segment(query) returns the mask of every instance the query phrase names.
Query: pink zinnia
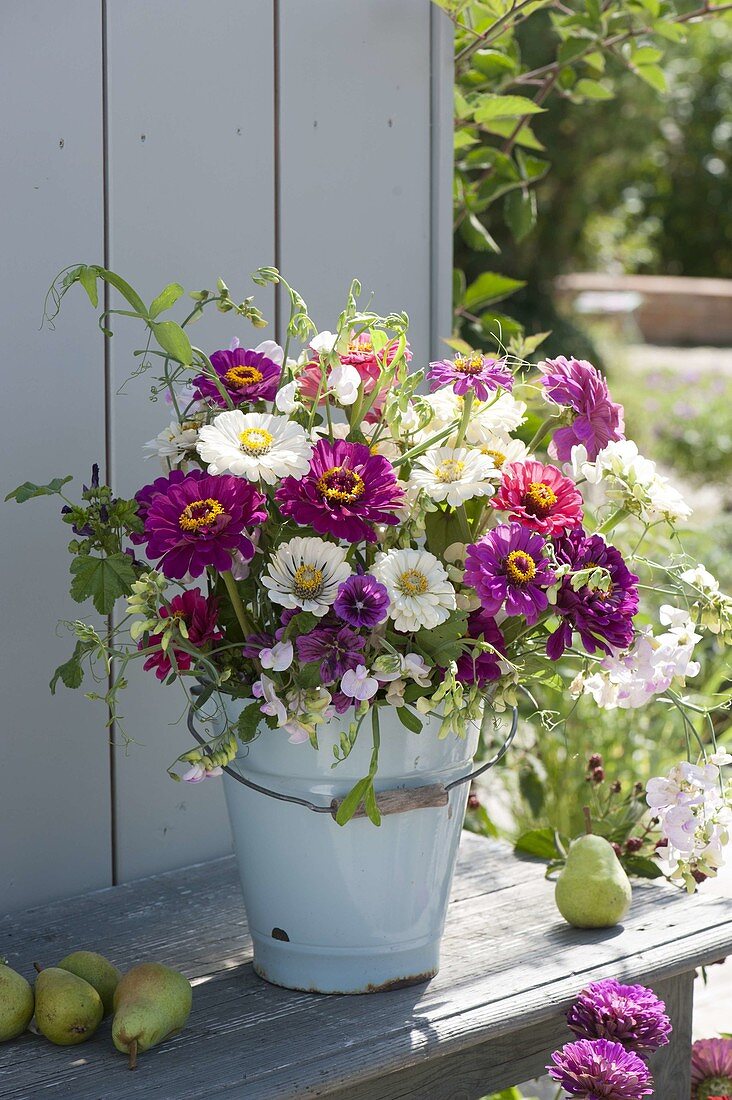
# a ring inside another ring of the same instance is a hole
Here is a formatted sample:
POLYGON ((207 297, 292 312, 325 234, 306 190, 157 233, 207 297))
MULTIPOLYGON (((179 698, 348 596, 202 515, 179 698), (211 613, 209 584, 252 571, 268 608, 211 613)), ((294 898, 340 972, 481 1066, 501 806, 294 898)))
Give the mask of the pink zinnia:
POLYGON ((732 1038, 710 1038, 696 1041, 692 1046, 691 1069, 692 1100, 713 1100, 714 1096, 726 1097, 732 1093, 732 1038))
POLYGON ((577 526, 583 521, 582 498, 574 483, 555 467, 532 460, 508 464, 504 469, 503 477, 498 491, 490 502, 493 507, 510 513, 510 518, 535 531, 545 534, 556 534, 577 526))
POLYGON ((549 446, 549 455, 562 462, 570 461, 573 446, 584 445, 589 461, 594 461, 601 450, 610 442, 624 439, 624 407, 612 401, 605 380, 595 367, 587 361, 560 357, 539 364, 545 394, 557 404, 573 411, 573 415, 570 425, 557 429, 549 446))
MULTIPOLYGON (((339 356, 341 363, 355 367, 361 378, 364 394, 371 394, 378 382, 381 367, 368 333, 362 333, 350 339, 346 352, 339 356)), ((320 387, 321 379, 321 364, 316 360, 306 365, 304 370, 298 377, 298 388, 305 397, 315 398, 320 387)), ((385 402, 386 393, 382 391, 375 400, 365 420, 373 422, 379 419, 385 402)), ((382 362, 391 365, 398 351, 398 341, 393 341, 384 352, 379 353, 382 362)), ((407 362, 413 357, 408 345, 404 352, 404 358, 407 362)))
MULTIPOLYGON (((218 604, 216 598, 205 598, 198 588, 193 588, 173 597, 169 608, 163 607, 160 611, 160 618, 173 617, 185 623, 189 644, 197 649, 222 639, 224 635, 216 629, 218 614, 218 604)), ((155 669, 155 675, 162 683, 172 670, 171 652, 170 648, 164 651, 161 649, 149 656, 144 663, 144 670, 155 669)), ((178 670, 189 671, 193 662, 193 655, 172 646, 178 670)), ((150 635, 146 646, 142 640, 137 647, 142 649, 159 644, 163 637, 162 632, 150 635)))

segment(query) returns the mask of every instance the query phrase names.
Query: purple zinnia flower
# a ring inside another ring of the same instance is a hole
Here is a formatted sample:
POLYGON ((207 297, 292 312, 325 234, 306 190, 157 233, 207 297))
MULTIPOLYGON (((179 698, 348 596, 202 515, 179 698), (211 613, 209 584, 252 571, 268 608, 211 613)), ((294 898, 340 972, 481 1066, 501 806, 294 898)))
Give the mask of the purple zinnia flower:
POLYGON ((354 669, 363 663, 362 652, 365 646, 365 639, 356 634, 348 627, 337 628, 319 627, 307 634, 296 638, 297 653, 299 661, 304 664, 320 660, 320 673, 324 684, 329 684, 341 679, 346 671, 354 669))
POLYGON ((550 1075, 570 1096, 593 1100, 638 1100, 653 1093, 653 1079, 643 1060, 632 1051, 626 1051, 620 1043, 603 1039, 591 1040, 584 1039, 566 1044, 562 1049, 552 1054, 552 1064, 546 1067, 550 1075))
POLYGON ((476 352, 469 355, 456 355, 453 360, 446 360, 431 362, 427 377, 431 382, 431 390, 436 390, 443 386, 451 384, 455 393, 462 396, 471 390, 479 400, 486 401, 491 393, 500 388, 510 391, 513 387, 514 379, 505 359, 498 359, 476 352))
POLYGON ((573 631, 577 631, 587 652, 593 654, 598 648, 607 655, 630 648, 634 638, 633 619, 639 607, 638 577, 629 571, 620 552, 597 534, 588 536, 582 528, 576 528, 555 542, 555 555, 559 564, 569 564, 573 572, 602 566, 609 573, 610 587, 606 593, 599 589, 592 590, 585 585, 576 592, 572 586, 572 574, 563 578, 557 597, 555 611, 563 620, 547 641, 547 653, 552 660, 558 660, 571 643, 573 631))
MULTIPOLYGON (((456 678, 463 684, 476 684, 483 688, 487 683, 499 679, 501 675, 498 655, 490 651, 480 651, 472 648, 460 656, 457 661, 456 678)), ((481 637, 501 654, 505 653, 505 640, 494 618, 484 610, 477 610, 468 617, 468 636, 476 639, 481 637)))
MULTIPOLYGON (((223 634, 216 627, 218 616, 218 601, 212 597, 204 597, 198 588, 193 588, 173 597, 169 608, 163 607, 160 611, 160 618, 173 617, 184 622, 187 629, 187 639, 190 645, 196 648, 201 648, 209 643, 222 640, 223 634)), ((172 670, 171 649, 174 653, 178 670, 186 671, 191 668, 193 661, 192 655, 175 647, 171 647, 166 650, 159 650, 148 657, 143 666, 145 670, 155 669, 155 675, 162 683, 172 670)), ((138 644, 138 650, 159 644, 163 636, 161 632, 150 636, 146 646, 142 640, 138 644)))
POLYGON ((548 605, 546 590, 555 582, 555 575, 543 554, 545 543, 542 537, 517 523, 498 525, 477 542, 468 547, 464 581, 475 589, 486 612, 494 615, 504 604, 507 615, 525 615, 527 623, 533 624, 548 605))
MULTIPOLYGON (((235 406, 260 400, 271 401, 276 397, 281 367, 261 351, 249 350, 238 347, 230 350, 219 350, 210 356, 211 364, 235 406)), ((226 402, 214 381, 206 375, 198 375, 193 381, 195 388, 194 399, 208 399, 220 407, 226 407, 226 402)))
POLYGON ((574 414, 571 424, 556 431, 548 450, 551 457, 563 462, 571 460, 572 446, 584 445, 589 461, 594 461, 601 450, 610 442, 624 439, 624 407, 612 401, 605 380, 595 367, 587 361, 560 357, 539 364, 539 370, 544 375, 542 382, 546 395, 559 405, 571 409, 574 414))
POLYGON ((696 1041, 692 1046, 691 1067, 692 1100, 711 1100, 716 1096, 723 1098, 732 1094, 732 1038, 713 1038, 696 1041))
POLYGON ((309 471, 301 480, 291 476, 284 479, 276 495, 282 514, 293 519, 299 525, 311 527, 320 534, 329 534, 352 543, 362 540, 376 542, 375 524, 398 524, 399 520, 393 511, 403 503, 403 493, 390 462, 382 456, 372 454, 368 446, 341 440, 332 442, 321 438, 314 448, 309 471))
POLYGON ((568 1027, 581 1039, 607 1039, 619 1042, 627 1049, 645 1057, 668 1043, 672 1027, 665 1010, 665 1004, 649 989, 641 985, 623 985, 613 979, 596 981, 582 991, 567 1016, 568 1027))
POLYGON ((386 587, 369 574, 353 575, 341 584, 333 608, 334 613, 341 619, 353 627, 371 629, 386 619, 389 605, 389 597, 386 587))
MULTIPOLYGON (((155 495, 159 493, 167 493, 171 486, 179 484, 189 476, 183 470, 175 469, 168 474, 162 475, 149 484, 141 488, 134 496, 137 503, 137 516, 144 523, 150 503, 155 495)), ((137 545, 144 543, 148 537, 143 533, 134 532, 129 535, 130 541, 137 545)))
POLYGON ((144 530, 147 556, 152 560, 161 559, 158 566, 169 579, 181 579, 187 574, 198 578, 208 565, 222 572, 230 570, 233 552, 238 550, 247 561, 254 555, 254 547, 245 529, 263 523, 267 516, 264 497, 248 480, 228 475, 210 475, 196 469, 185 475, 183 480, 170 481, 166 489, 155 493, 145 507, 144 530))

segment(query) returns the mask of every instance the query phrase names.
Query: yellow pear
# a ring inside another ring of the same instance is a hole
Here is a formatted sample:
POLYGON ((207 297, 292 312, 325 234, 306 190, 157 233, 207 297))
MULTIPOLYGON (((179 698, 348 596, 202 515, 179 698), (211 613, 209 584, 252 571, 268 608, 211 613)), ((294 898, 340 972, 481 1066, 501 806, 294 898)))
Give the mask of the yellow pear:
POLYGON ((0 958, 0 1042, 15 1038, 25 1031, 33 1015, 34 1009, 34 997, 32 987, 21 975, 9 967, 6 960, 0 958))
POLYGON ((135 1068, 138 1054, 155 1046, 171 1035, 181 1030, 187 1021, 192 1006, 192 989, 188 980, 181 974, 161 964, 145 963, 135 967, 121 978, 114 995, 114 1017, 112 1029, 113 1042, 118 1050, 129 1055, 130 1070, 135 1068))
POLYGON ((81 978, 61 968, 51 967, 40 970, 35 985, 35 1020, 39 1031, 54 1044, 65 1046, 81 1043, 93 1035, 102 1019, 104 1011, 101 999, 93 987, 81 978))

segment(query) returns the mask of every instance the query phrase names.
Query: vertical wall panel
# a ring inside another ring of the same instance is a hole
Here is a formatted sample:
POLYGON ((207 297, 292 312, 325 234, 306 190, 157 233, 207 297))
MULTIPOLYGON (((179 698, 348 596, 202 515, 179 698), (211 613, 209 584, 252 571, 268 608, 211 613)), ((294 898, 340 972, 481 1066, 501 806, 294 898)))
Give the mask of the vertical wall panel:
MULTIPOLYGON (((99 0, 37 0, 4 5, 0 19, 0 236, 3 252, 0 291, 3 313, 2 382, 3 393, 1 498, 24 479, 43 483, 58 475, 75 475, 68 492, 79 492, 93 461, 104 459, 104 387, 102 341, 86 297, 76 289, 68 296, 54 331, 39 328, 44 294, 56 271, 81 259, 100 257, 102 247, 101 118, 101 21, 99 0)), ((54 700, 47 687, 53 668, 68 657, 74 642, 54 635, 56 620, 80 617, 81 609, 66 596, 69 588, 67 543, 72 532, 58 521, 58 499, 0 504, 3 573, 0 600, 0 675, 2 679, 2 729, 0 737, 0 911, 7 911, 110 883, 110 818, 108 748, 102 707, 61 686, 54 700)))
MULTIPOLYGON (((178 279, 188 290, 213 285, 220 274, 238 297, 255 291, 264 314, 272 317, 273 294, 252 286, 248 276, 257 266, 274 262, 274 53, 272 0, 220 0, 214 5, 176 0, 107 0, 110 266, 131 281, 149 301, 166 283, 178 279)), ((117 754, 117 867, 122 880, 221 854, 231 847, 221 785, 213 782, 190 787, 171 782, 164 770, 191 742, 181 718, 183 694, 178 686, 166 688, 137 666, 123 701, 126 729, 139 743, 117 754)), ((114 395, 112 405, 112 464, 116 488, 130 493, 160 473, 156 460, 144 460, 140 446, 171 419, 166 404, 147 401, 147 379, 135 378, 114 395)), ((193 342, 211 351, 228 345, 233 335, 252 344, 271 334, 213 310, 190 331, 193 342)), ((114 391, 118 390, 130 372, 141 332, 122 320, 112 341, 114 391)))

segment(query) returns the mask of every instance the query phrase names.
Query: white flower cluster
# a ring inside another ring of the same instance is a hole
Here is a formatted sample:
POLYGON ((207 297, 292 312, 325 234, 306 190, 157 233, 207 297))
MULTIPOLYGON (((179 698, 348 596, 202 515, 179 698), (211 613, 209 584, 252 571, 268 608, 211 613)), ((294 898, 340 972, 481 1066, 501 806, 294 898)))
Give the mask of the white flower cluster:
POLYGON ((702 626, 713 634, 732 640, 732 597, 722 592, 718 581, 701 563, 697 566, 682 573, 680 579, 694 590, 698 596, 694 609, 702 626))
POLYGON ((729 798, 721 772, 723 766, 732 762, 732 755, 720 749, 705 764, 699 765, 683 762, 675 766, 666 777, 652 778, 647 785, 646 797, 649 806, 660 822, 662 838, 666 843, 665 858, 669 865, 671 879, 684 883, 690 893, 695 890, 697 882, 704 877, 713 877, 723 862, 723 847, 727 843, 729 826, 732 817, 729 798))
POLYGON ((602 485, 608 499, 617 506, 637 515, 644 523, 652 524, 664 519, 672 523, 689 518, 692 511, 680 494, 663 475, 658 472, 655 463, 639 454, 637 446, 631 439, 609 443, 598 455, 594 463, 584 461, 581 453, 585 448, 575 448, 572 458, 573 465, 577 466, 589 483, 602 485))
POLYGON ((573 682, 570 689, 573 695, 590 694, 601 709, 619 708, 630 709, 643 706, 655 696, 664 693, 676 680, 683 684, 685 678, 697 675, 701 666, 692 659, 694 647, 702 638, 695 632, 692 619, 687 611, 664 604, 660 610, 660 622, 669 628, 663 633, 655 636, 649 627, 640 632, 632 648, 626 655, 604 657, 598 671, 591 674, 580 673, 573 682))

